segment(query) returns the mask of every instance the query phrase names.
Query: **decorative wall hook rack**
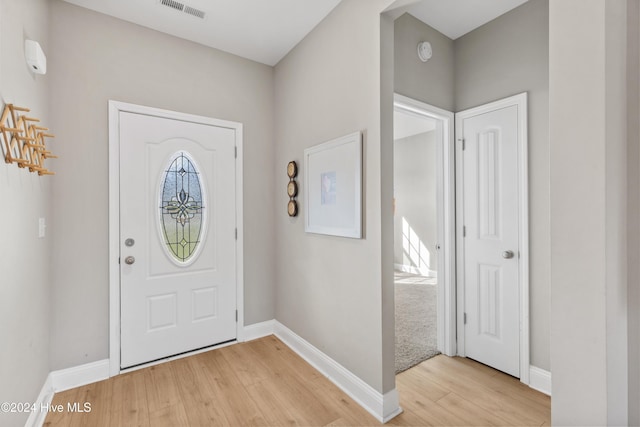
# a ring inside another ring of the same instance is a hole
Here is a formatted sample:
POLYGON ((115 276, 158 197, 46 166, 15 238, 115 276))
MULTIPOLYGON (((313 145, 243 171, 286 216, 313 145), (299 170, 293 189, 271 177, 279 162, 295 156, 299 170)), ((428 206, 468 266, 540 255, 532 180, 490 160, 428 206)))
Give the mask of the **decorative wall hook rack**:
POLYGON ((5 162, 9 164, 15 163, 21 168, 28 168, 30 172, 38 173, 38 175, 54 175, 55 173, 47 169, 44 165, 45 159, 57 158, 51 151, 47 150, 46 143, 46 138, 54 138, 54 134, 46 133, 49 129, 38 124, 41 120, 25 115, 31 111, 28 108, 20 107, 10 104, 6 104, 0 119, 0 135, 4 141, 5 157, 5 162))

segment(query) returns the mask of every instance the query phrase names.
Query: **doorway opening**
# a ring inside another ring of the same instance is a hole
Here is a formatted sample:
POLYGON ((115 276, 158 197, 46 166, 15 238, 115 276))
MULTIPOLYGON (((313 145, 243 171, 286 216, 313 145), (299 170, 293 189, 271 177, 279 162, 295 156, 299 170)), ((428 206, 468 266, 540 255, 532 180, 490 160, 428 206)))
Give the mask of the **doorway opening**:
POLYGON ((452 355, 456 354, 455 334, 454 245, 453 140, 453 114, 407 97, 395 94, 394 103, 394 279, 396 334, 396 373, 402 372, 429 358, 441 353, 452 355))

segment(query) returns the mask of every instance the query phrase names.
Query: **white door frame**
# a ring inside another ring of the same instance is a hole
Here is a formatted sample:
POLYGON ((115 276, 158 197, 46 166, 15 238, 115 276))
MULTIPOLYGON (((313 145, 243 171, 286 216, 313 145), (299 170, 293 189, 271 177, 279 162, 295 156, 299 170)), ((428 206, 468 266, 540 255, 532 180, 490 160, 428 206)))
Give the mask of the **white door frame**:
MULTIPOLYGON (((518 110, 518 135, 517 148, 518 158, 517 162, 518 172, 518 243, 519 258, 520 322, 520 343, 519 347, 520 361, 520 382, 529 385, 530 370, 529 313, 529 252, 528 180, 528 157, 527 92, 456 113, 456 181, 462 183, 462 137, 461 121, 466 118, 507 107, 516 106, 518 110)), ((461 192, 456 192, 456 219, 457 251, 458 305, 458 352, 459 356, 465 356, 464 323, 463 315, 464 311, 464 240, 462 236, 463 216, 463 200, 461 192)))
POLYGON ((439 351, 448 356, 456 356, 456 298, 455 286, 456 280, 455 257, 456 253, 455 244, 455 188, 454 157, 455 153, 454 134, 454 114, 450 112, 416 100, 394 93, 394 110, 433 119, 443 124, 437 128, 441 131, 437 146, 436 171, 437 175, 438 243, 440 247, 438 251, 437 320, 437 347, 439 351))
POLYGON ((238 319, 236 327, 236 338, 238 342, 243 341, 244 319, 244 308, 243 297, 244 293, 243 264, 243 161, 243 127, 241 123, 220 120, 207 117, 182 113, 110 100, 109 105, 109 305, 110 328, 109 345, 109 375, 114 376, 120 374, 120 352, 121 348, 120 327, 120 183, 119 175, 120 167, 120 147, 119 124, 120 112, 134 113, 232 129, 235 131, 235 143, 237 150, 235 174, 236 184, 235 190, 237 239, 236 246, 236 284, 238 319))

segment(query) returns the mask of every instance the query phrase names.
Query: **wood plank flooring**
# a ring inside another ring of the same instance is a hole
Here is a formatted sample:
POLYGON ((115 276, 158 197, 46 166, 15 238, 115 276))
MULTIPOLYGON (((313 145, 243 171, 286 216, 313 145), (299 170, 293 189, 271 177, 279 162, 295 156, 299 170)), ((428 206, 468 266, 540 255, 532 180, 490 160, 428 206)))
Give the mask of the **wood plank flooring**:
MULTIPOLYGON (((381 425, 378 421, 274 336, 226 347, 117 376, 107 380, 56 394, 51 405, 91 404, 91 412, 72 412, 48 413, 44 426, 238 426, 279 426, 290 425, 313 426, 364 426, 381 425)), ((441 355, 428 360, 397 376, 397 387, 404 412, 387 424, 394 426, 487 426, 535 426, 550 425, 550 398, 523 385, 516 379, 468 359, 446 357, 441 355)))

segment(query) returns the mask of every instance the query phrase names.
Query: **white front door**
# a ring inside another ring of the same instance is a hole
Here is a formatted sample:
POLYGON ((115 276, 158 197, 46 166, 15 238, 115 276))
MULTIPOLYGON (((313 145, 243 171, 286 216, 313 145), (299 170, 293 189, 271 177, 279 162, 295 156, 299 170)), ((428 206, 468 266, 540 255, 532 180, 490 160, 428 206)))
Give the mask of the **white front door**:
POLYGON ((235 129, 135 113, 119 111, 120 165, 120 280, 121 326, 121 369, 235 339, 236 335, 236 272, 235 129))
POLYGON ((499 104, 492 107, 491 105, 462 112, 456 115, 457 137, 462 141, 458 146, 458 203, 458 233, 462 235, 458 249, 459 271, 458 283, 461 296, 463 342, 459 343, 464 355, 520 378, 520 276, 519 241, 520 231, 519 210, 520 198, 518 140, 522 133, 519 127, 519 106, 499 104))

